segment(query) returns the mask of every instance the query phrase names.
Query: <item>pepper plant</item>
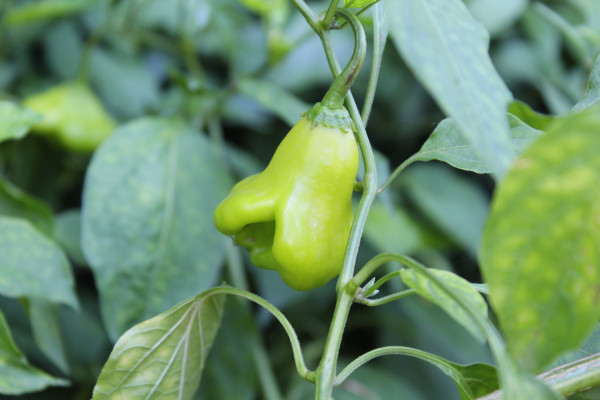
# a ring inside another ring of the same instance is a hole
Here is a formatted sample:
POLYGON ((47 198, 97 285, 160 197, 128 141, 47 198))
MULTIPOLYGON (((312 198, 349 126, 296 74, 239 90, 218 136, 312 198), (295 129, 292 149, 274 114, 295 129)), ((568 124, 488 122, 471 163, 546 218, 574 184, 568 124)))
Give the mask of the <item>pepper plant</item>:
POLYGON ((32 0, 0 2, 0 391, 0 396, 39 399, 317 399, 473 399, 535 400, 600 398, 600 6, 593 0, 544 1, 540 0, 176 0, 32 0))

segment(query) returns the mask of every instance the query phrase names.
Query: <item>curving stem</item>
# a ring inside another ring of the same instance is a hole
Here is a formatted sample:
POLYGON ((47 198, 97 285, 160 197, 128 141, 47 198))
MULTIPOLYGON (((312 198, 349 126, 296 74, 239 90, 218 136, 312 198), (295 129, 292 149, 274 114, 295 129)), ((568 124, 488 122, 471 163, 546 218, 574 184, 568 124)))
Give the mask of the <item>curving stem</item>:
POLYGON ((348 10, 343 8, 338 8, 335 14, 342 17, 347 20, 354 32, 355 44, 353 53, 347 65, 336 78, 329 89, 326 93, 321 103, 330 108, 334 109, 343 107, 345 97, 359 72, 363 64, 365 58, 367 45, 364 30, 359 20, 353 13, 348 10))

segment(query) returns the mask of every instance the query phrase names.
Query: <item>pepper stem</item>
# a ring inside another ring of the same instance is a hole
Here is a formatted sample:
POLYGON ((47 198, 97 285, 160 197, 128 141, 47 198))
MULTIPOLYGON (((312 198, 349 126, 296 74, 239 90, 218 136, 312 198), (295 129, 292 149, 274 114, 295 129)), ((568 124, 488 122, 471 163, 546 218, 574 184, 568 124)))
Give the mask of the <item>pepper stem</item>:
POLYGON ((336 78, 325 95, 321 104, 332 109, 342 108, 344 103, 346 93, 348 92, 354 81, 364 61, 367 47, 365 34, 362 26, 356 15, 344 8, 337 8, 335 15, 344 18, 352 28, 355 36, 355 45, 353 53, 348 63, 341 73, 336 78))

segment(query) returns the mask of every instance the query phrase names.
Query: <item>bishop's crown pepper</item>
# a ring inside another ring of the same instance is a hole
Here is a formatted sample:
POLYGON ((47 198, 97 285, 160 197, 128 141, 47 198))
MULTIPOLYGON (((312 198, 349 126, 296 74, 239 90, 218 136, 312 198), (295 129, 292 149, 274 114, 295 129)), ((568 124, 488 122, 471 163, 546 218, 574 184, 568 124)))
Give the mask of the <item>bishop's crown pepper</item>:
POLYGON ((261 268, 275 270, 290 287, 297 290, 308 290, 324 284, 339 274, 341 268, 353 218, 351 199, 359 162, 358 150, 352 129, 352 122, 343 104, 344 98, 364 60, 365 48, 364 32, 355 31, 357 45, 348 65, 336 79, 321 103, 317 103, 291 130, 282 141, 265 170, 236 184, 228 195, 217 207, 214 214, 215 225, 223 233, 234 237, 235 242, 249 250, 252 263, 261 268))
POLYGON ((353 217, 351 205, 351 199, 359 162, 357 147, 351 127, 342 128, 326 126, 315 120, 312 110, 296 124, 281 142, 269 164, 263 172, 249 177, 236 184, 227 198, 217 207, 214 216, 216 226, 222 233, 234 236, 236 242, 248 249, 252 263, 259 267, 278 271, 284 281, 291 287, 298 290, 306 290, 323 285, 337 275, 340 271, 353 217))

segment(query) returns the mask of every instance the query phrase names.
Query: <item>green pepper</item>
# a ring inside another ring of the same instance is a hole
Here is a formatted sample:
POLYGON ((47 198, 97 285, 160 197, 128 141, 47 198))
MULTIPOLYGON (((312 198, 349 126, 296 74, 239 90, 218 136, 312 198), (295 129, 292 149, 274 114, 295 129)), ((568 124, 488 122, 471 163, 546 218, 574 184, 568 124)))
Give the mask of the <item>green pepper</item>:
POLYGON ((107 137, 111 134, 115 127, 115 122, 106 111, 96 96, 86 84, 75 82, 68 82, 52 87, 45 91, 31 95, 25 99, 23 104, 42 116, 42 120, 32 127, 32 132, 49 136, 68 149, 81 152, 91 152, 107 137))
POLYGON ((353 132, 353 122, 344 106, 345 97, 363 63, 366 51, 366 41, 364 33, 355 15, 341 8, 341 15, 351 23, 355 36, 355 48, 349 63, 336 78, 320 103, 316 104, 291 130, 282 141, 264 172, 246 178, 234 186, 229 195, 217 207, 214 214, 215 225, 224 234, 234 236, 234 240, 249 251, 252 264, 262 268, 275 270, 290 287, 297 290, 307 290, 321 286, 339 274, 341 270, 353 220, 351 202, 359 161, 358 151, 353 132))
POLYGON ((252 263, 258 267, 275 270, 290 287, 297 290, 306 290, 320 286, 337 276, 341 267, 353 217, 351 201, 359 160, 357 147, 353 133, 348 124, 343 129, 338 126, 327 127, 319 117, 318 105, 295 125, 282 141, 269 164, 263 172, 246 178, 234 186, 229 195, 216 209, 214 215, 215 225, 223 234, 234 235, 235 242, 249 250, 252 263))

